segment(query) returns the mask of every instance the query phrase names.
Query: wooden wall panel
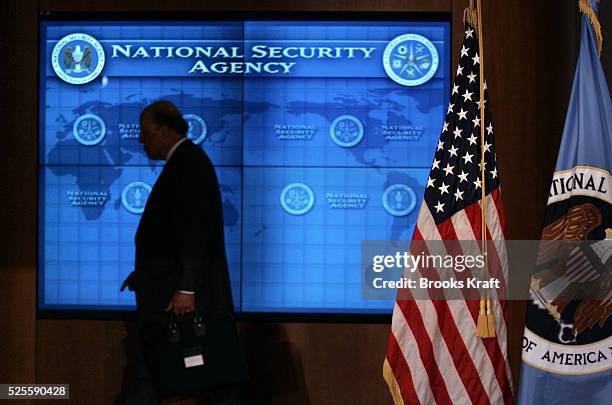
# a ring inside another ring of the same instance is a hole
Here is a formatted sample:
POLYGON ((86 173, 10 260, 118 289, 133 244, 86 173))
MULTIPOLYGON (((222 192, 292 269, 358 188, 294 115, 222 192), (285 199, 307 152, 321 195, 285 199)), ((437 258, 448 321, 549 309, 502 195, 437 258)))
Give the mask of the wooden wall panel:
POLYGON ((36 100, 36 24, 37 18, 35 1, 0 2, 0 33, 0 93, 1 97, 0 120, 2 127, 0 144, 0 249, 0 383, 19 383, 33 381, 35 377, 35 336, 36 330, 35 289, 36 249, 36 100))
MULTIPOLYGON (((390 400, 381 372, 389 329, 389 325, 319 324, 295 323, 242 322, 238 328, 249 367, 251 382, 248 394, 254 404, 385 404, 390 400)), ((110 404, 117 400, 129 376, 135 373, 137 343, 134 322, 42 320, 38 321, 37 359, 38 380, 47 383, 66 383, 71 385, 71 399, 79 403, 110 404)))
POLYGON ((252 0, 205 1, 195 0, 180 0, 166 1, 162 0, 140 1, 132 1, 112 0, 89 2, 81 2, 73 0, 39 0, 40 11, 168 11, 172 12, 197 11, 337 11, 449 11, 451 0, 372 0, 368 1, 358 0, 307 0, 303 1, 269 0, 262 1, 252 0))
MULTIPOLYGON (((5 106, 0 111, 6 130, 0 138, 0 159, 3 163, 1 225, 2 267, 0 271, 0 320, 5 327, 0 342, 0 382, 70 382, 75 403, 111 404, 123 383, 124 367, 133 352, 133 323, 119 321, 35 320, 36 214, 36 87, 37 11, 204 11, 208 10, 413 11, 453 11, 453 43, 451 49, 455 66, 462 37, 462 14, 467 1, 448 0, 390 1, 341 0, 285 1, 241 1, 207 2, 192 0, 130 2, 113 0, 82 2, 74 0, 15 1, 2 3, 2 57, 6 80, 0 81, 5 106)), ((486 0, 484 7, 487 75, 492 97, 498 156, 510 238, 516 239, 538 239, 550 179, 555 161, 576 59, 579 34, 577 13, 573 2, 533 1, 522 0, 507 2, 486 0)), ((239 326, 253 378, 249 396, 259 403, 284 404, 385 404, 391 402, 380 373, 390 325, 273 323, 245 322, 239 326)), ((523 302, 510 304, 509 345, 513 375, 517 381, 524 311, 523 302)), ((603 60, 608 73, 610 68, 605 54, 603 60)), ((604 24, 604 36, 609 31, 604 24)))
POLYGON ((37 381, 41 383, 70 384, 70 401, 79 404, 112 404, 122 388, 124 371, 124 367, 127 361, 125 346, 132 349, 130 355, 135 353, 135 341, 126 342, 128 329, 132 332, 129 336, 133 340, 135 326, 133 322, 109 321, 39 320, 36 346, 37 372, 37 381))
POLYGON ((250 394, 256 404, 390 404, 391 398, 382 377, 382 368, 389 329, 388 325, 323 324, 278 324, 246 323, 241 326, 241 335, 253 381, 250 394))

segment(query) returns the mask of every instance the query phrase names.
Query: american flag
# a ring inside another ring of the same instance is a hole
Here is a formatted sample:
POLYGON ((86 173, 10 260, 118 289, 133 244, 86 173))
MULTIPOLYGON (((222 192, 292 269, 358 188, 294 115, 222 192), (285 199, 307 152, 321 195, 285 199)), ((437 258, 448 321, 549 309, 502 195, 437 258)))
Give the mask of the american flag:
MULTIPOLYGON (((393 312, 392 325, 384 367, 384 375, 396 404, 510 404, 514 403, 510 370, 507 355, 507 320, 506 301, 492 300, 495 321, 496 337, 483 339, 475 336, 480 300, 410 300, 399 294, 393 312)), ((471 24, 465 23, 465 33, 447 112, 426 187, 412 241, 457 240, 481 240, 481 214, 482 181, 481 176, 481 126, 485 127, 485 184, 486 238, 493 241, 505 241, 505 220, 500 192, 499 175, 495 157, 494 132, 491 117, 491 104, 485 82, 484 102, 480 102, 480 62, 477 32, 471 24), (485 120, 481 123, 480 110, 484 103, 485 120)), ((495 244, 499 248, 488 251, 490 271, 503 278, 507 271, 507 259, 503 244, 495 244)), ((418 242, 420 247, 427 242, 418 242)))

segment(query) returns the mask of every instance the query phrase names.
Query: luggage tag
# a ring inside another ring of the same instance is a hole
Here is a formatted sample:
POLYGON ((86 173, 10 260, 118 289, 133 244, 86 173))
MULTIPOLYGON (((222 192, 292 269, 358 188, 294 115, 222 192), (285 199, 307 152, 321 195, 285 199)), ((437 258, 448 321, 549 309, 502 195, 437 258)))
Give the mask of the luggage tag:
MULTIPOLYGON (((197 346, 188 349, 184 349, 183 351, 185 367, 188 368, 196 367, 204 365, 203 355, 201 346, 197 346)), ((201 337, 205 335, 205 325, 201 317, 196 311, 193 322, 193 329, 195 337, 201 337)))
POLYGON ((185 368, 190 368, 194 367, 203 366, 204 362, 201 347, 197 346, 187 349, 183 349, 183 353, 185 368))

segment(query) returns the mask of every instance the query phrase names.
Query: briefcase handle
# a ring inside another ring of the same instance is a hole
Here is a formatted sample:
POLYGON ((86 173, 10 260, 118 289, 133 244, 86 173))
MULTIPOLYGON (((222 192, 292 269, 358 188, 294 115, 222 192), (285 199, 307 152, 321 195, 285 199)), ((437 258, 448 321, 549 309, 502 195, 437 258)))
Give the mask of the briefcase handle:
MULTIPOLYGON (((175 343, 180 342, 181 338, 180 330, 178 326, 178 320, 177 315, 171 312, 170 315, 170 319, 168 325, 169 341, 175 343)), ((202 317, 196 309, 193 313, 193 329, 195 336, 201 337, 205 335, 206 329, 205 324, 202 317)), ((190 315, 191 313, 187 314, 190 315)))

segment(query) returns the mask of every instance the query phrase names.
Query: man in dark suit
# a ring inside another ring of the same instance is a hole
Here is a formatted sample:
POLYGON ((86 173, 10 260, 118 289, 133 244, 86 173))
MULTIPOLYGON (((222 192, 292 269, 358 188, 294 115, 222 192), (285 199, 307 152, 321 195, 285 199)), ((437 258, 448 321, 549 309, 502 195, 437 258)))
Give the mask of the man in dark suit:
MULTIPOLYGON (((140 328, 152 323, 167 325, 169 311, 181 315, 197 309, 200 314, 217 313, 231 313, 233 308, 224 242, 224 230, 221 200, 218 182, 213 165, 203 150, 186 137, 188 125, 174 105, 166 101, 158 101, 145 108, 140 117, 141 132, 140 140, 148 157, 153 160, 167 160, 149 196, 135 236, 136 251, 134 272, 123 283, 122 290, 127 286, 136 293, 138 323, 140 328)), ((141 380, 146 380, 146 368, 141 364, 139 372, 141 380)), ((143 402, 156 403, 150 398, 143 402)), ((224 399, 213 403, 227 403, 224 399)))

